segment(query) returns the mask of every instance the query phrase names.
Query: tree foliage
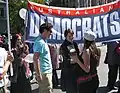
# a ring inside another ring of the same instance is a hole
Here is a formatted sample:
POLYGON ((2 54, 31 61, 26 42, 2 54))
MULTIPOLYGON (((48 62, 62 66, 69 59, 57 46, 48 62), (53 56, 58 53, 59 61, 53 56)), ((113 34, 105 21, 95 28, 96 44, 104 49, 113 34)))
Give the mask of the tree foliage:
MULTIPOLYGON (((20 32, 21 33, 22 32, 23 34, 24 30, 24 26, 25 28, 24 21, 24 20, 20 18, 19 13, 20 9, 23 8, 27 9, 27 1, 29 0, 8 0, 9 2, 9 8, 10 22, 10 27, 11 33, 19 33, 20 32)), ((30 1, 38 3, 40 0, 30 0, 30 1)))
POLYGON ((10 28, 12 33, 16 33, 21 32, 21 30, 24 26, 24 20, 20 18, 19 14, 19 10, 22 8, 26 8, 27 6, 27 0, 22 1, 20 0, 9 0, 9 8, 10 22, 10 28))

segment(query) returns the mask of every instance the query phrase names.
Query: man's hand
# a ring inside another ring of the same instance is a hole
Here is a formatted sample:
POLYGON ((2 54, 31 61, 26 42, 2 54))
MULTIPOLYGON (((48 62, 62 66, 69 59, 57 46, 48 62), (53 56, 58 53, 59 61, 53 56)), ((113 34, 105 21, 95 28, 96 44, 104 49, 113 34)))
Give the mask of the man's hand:
POLYGON ((36 80, 38 81, 42 81, 43 79, 42 80, 42 75, 36 75, 36 80))

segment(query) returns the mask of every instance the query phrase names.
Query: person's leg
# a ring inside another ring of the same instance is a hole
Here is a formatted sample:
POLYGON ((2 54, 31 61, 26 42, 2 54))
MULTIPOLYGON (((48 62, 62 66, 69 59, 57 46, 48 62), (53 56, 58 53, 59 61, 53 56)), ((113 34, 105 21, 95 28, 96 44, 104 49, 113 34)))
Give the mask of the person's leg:
POLYGON ((114 88, 114 85, 116 81, 118 72, 118 65, 108 65, 109 70, 108 75, 108 82, 107 86, 110 90, 114 88))
POLYGON ((29 63, 29 67, 31 71, 32 75, 30 78, 32 81, 33 77, 34 67, 33 63, 29 63))
POLYGON ((68 78, 66 80, 66 93, 77 93, 77 84, 75 79, 74 76, 70 75, 72 76, 68 76, 68 78))
POLYGON ((118 92, 116 93, 120 93, 120 85, 118 88, 118 92))
POLYGON ((98 76, 94 76, 96 77, 92 78, 91 85, 90 84, 91 88, 91 93, 96 93, 97 90, 99 86, 99 80, 98 76))
POLYGON ((84 83, 86 82, 82 83, 81 83, 77 85, 78 90, 77 88, 78 92, 79 93, 88 93, 91 92, 87 89, 91 86, 87 86, 89 85, 89 82, 84 83))
POLYGON ((30 81, 29 79, 26 79, 23 84, 25 84, 22 86, 24 86, 23 90, 24 88, 24 93, 32 93, 32 91, 30 81))
POLYGON ((53 88, 52 87, 52 73, 48 73, 50 74, 43 74, 42 77, 43 80, 42 81, 38 81, 39 85, 39 89, 40 93, 52 93, 53 88))
POLYGON ((119 73, 119 81, 120 79, 120 65, 118 65, 119 73))
POLYGON ((21 83, 11 83, 10 89, 10 93, 23 93, 23 86, 21 86, 21 83))
POLYGON ((53 86, 54 88, 58 87, 59 82, 58 84, 58 78, 56 70, 53 70, 53 74, 52 78, 53 86))
POLYGON ((61 72, 61 76, 60 81, 61 89, 62 91, 66 91, 66 72, 65 74, 64 69, 62 69, 61 72))
POLYGON ((31 85, 30 82, 29 78, 27 78, 23 68, 22 67, 18 76, 17 83, 18 91, 17 89, 18 92, 16 93, 32 93, 31 85))
POLYGON ((99 81, 98 76, 93 77, 90 81, 83 82, 78 85, 78 93, 96 93, 96 91, 99 86, 99 81))
POLYGON ((120 65, 118 65, 119 73, 119 80, 117 82, 116 80, 115 87, 118 87, 119 89, 120 83, 120 65))

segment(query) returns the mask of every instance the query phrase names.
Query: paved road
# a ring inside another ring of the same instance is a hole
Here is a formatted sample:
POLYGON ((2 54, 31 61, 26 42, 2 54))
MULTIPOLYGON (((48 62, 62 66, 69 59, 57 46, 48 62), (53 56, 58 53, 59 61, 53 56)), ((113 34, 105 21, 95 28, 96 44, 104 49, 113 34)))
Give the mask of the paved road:
MULTIPOLYGON (((100 81, 100 85, 97 93, 108 93, 106 92, 105 91, 106 88, 105 87, 107 83, 107 77, 108 69, 106 64, 104 64, 105 55, 106 51, 106 46, 101 46, 103 47, 98 47, 101 49, 101 53, 100 66, 98 68, 98 72, 100 81)), ((38 85, 36 84, 32 84, 33 93, 37 93, 37 91, 38 85)), ((52 93, 66 93, 64 92, 63 92, 59 89, 54 89, 54 92, 52 93)), ((60 71, 58 71, 58 74, 60 78, 60 71)), ((114 92, 108 92, 111 93, 116 93, 114 92)))

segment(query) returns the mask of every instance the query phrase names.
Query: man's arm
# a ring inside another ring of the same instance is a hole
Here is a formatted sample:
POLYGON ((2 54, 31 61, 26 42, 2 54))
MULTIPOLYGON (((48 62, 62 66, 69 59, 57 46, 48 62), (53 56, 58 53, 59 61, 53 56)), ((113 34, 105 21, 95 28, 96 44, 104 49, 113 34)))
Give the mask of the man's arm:
POLYGON ((42 77, 40 69, 40 64, 39 60, 40 54, 39 52, 35 52, 33 58, 34 63, 33 61, 34 65, 34 68, 36 72, 36 77, 38 81, 40 80, 41 82, 42 78, 42 77))

